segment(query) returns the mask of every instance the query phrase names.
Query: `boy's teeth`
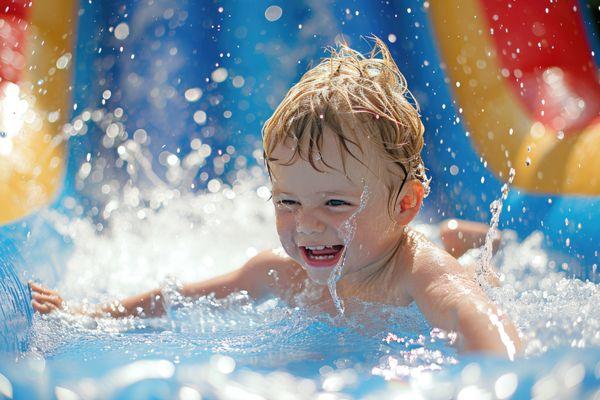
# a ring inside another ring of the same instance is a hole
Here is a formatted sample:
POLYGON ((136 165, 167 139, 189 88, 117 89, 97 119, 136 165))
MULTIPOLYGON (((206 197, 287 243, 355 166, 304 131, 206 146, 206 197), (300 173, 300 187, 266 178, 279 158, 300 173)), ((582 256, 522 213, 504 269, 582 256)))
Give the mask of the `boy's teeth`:
MULTIPOLYGON (((306 246, 307 249, 312 250, 321 250, 325 249, 326 246, 320 245, 322 246, 306 246)), ((328 246, 326 247, 331 247, 329 246, 328 246)))
POLYGON ((312 256, 313 259, 318 260, 332 259, 335 257, 332 255, 327 255, 325 256, 312 256))

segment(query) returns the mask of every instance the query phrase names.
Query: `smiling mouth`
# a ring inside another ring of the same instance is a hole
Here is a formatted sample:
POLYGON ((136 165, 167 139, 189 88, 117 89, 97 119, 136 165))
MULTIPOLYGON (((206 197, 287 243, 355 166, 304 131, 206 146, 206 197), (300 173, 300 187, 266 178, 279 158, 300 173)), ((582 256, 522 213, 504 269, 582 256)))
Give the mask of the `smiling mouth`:
POLYGON ((328 246, 323 245, 319 246, 300 246, 302 255, 307 264, 313 267, 331 267, 337 264, 343 252, 344 246, 342 245, 336 245, 328 246))

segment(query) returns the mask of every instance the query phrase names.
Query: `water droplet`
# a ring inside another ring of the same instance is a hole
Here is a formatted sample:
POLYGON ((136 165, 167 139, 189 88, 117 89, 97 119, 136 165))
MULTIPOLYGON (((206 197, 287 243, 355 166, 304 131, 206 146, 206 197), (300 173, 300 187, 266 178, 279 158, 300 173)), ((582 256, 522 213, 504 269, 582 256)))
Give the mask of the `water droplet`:
POLYGON ((207 119, 207 115, 205 111, 201 110, 197 111, 196 111, 193 116, 194 121, 198 124, 201 125, 205 124, 207 119))
POLYGON ((243 77, 238 75, 239 76, 234 77, 232 81, 233 86, 236 88, 241 88, 245 83, 245 81, 243 77))
POLYGON ((116 39, 120 40, 124 40, 128 37, 130 32, 128 24, 124 22, 119 23, 114 30, 114 35, 116 39))
POLYGON ((189 102, 195 102, 199 100, 202 96, 203 95, 203 91, 199 88, 195 87, 196 88, 191 88, 186 90, 184 94, 185 99, 189 102))
POLYGON ((211 73, 211 78, 214 82, 219 83, 220 83, 226 80, 228 76, 228 73, 226 69, 221 67, 222 68, 218 68, 211 73))
POLYGON ((71 60, 72 56, 71 53, 65 53, 57 59, 56 63, 56 67, 59 69, 63 69, 67 68, 68 65, 71 60))
POLYGON ((274 22, 281 18, 283 12, 282 8, 276 5, 273 5, 268 7, 265 11, 265 18, 270 22, 274 22))

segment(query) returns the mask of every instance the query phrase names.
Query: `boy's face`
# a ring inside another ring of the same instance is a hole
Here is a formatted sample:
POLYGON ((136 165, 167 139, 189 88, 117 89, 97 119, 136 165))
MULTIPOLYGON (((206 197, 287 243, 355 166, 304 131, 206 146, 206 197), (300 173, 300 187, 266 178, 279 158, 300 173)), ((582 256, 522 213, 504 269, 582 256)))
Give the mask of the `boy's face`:
POLYGON ((350 148, 369 168, 363 165, 349 155, 345 156, 346 171, 345 175, 340 150, 335 134, 326 127, 323 134, 322 159, 334 169, 325 166, 321 160, 315 160, 315 164, 324 172, 317 171, 306 161, 299 157, 290 165, 283 165, 294 156, 293 143, 281 144, 274 149, 272 156, 281 161, 270 164, 272 178, 273 200, 275 206, 277 230, 282 244, 288 255, 305 268, 309 276, 316 282, 325 283, 334 267, 343 259, 343 276, 360 271, 367 272, 382 266, 394 250, 402 235, 403 227, 391 218, 388 211, 388 189, 378 176, 389 172, 377 171, 382 163, 377 160, 378 155, 371 143, 361 143, 365 154, 356 149, 350 148))

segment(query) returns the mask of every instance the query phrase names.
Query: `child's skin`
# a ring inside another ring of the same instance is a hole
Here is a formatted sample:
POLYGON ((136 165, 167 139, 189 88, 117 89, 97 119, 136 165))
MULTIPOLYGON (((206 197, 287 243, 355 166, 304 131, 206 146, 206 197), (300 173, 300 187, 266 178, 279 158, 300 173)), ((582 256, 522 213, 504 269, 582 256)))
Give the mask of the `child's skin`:
MULTIPOLYGON (((211 280, 185 284, 180 291, 182 295, 193 298, 213 293, 218 298, 244 289, 255 299, 270 293, 285 296, 302 290, 307 277, 319 284, 325 284, 337 260, 343 259, 343 272, 336 286, 338 295, 344 302, 353 299, 406 307, 414 301, 431 325, 459 333, 458 350, 490 352, 513 359, 519 352, 521 345, 517 330, 509 319, 485 294, 475 280, 473 271, 460 265, 457 260, 408 226, 420 210, 424 194, 423 185, 417 180, 407 180, 390 216, 388 209, 389 192, 383 181, 387 179, 402 181, 403 173, 385 165, 373 145, 363 140, 363 152, 355 148, 351 150, 361 158, 362 164, 347 154, 343 154, 335 135, 325 127, 320 159, 313 159, 322 172, 314 169, 309 162, 299 157, 294 158, 294 145, 307 145, 293 142, 277 145, 272 157, 281 162, 270 162, 277 229, 284 251, 265 251, 250 259, 242 268, 211 280), (314 259, 314 253, 307 251, 306 246, 339 246, 314 252, 330 254, 331 259, 314 259), (353 227, 354 235, 348 235, 349 227, 353 227), (274 269, 279 279, 272 279, 274 269)), ((109 314, 115 318, 133 315, 158 316, 164 313, 160 288, 101 307, 90 315, 109 314)), ((57 293, 32 283, 34 309, 41 313, 48 313, 63 307, 63 301, 57 293)), ((327 302, 334 313, 333 303, 327 289, 318 303, 327 302)))
MULTIPOLYGON (((445 249, 454 257, 459 257, 469 250, 473 248, 481 247, 485 242, 486 235, 490 227, 484 224, 472 221, 451 219, 440 223, 440 237, 445 249)), ((497 234, 493 239, 492 244, 495 252, 500 244, 500 238, 497 234)))

